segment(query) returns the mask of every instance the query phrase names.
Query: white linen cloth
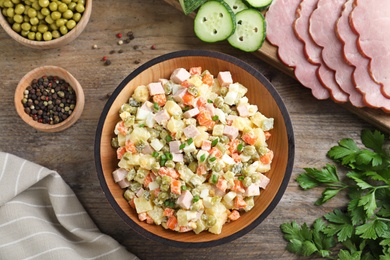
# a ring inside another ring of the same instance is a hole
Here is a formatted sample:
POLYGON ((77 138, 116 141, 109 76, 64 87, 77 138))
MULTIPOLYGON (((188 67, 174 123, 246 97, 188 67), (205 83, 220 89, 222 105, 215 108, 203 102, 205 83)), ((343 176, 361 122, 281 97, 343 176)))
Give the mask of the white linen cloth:
POLYGON ((58 173, 41 166, 8 153, 0 152, 0 259, 70 259, 74 260, 81 259, 97 259, 134 260, 139 258, 129 252, 114 239, 100 232, 73 192, 58 173))

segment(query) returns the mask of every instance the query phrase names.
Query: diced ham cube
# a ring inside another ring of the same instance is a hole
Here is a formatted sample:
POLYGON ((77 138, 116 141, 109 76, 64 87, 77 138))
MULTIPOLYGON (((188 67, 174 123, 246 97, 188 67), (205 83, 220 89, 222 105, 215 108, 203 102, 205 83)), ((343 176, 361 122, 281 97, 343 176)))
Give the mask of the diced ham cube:
POLYGON ((214 116, 215 114, 215 108, 213 104, 211 103, 207 103, 206 105, 206 109, 209 111, 211 116, 214 116))
POLYGON ((186 190, 179 196, 176 203, 181 207, 185 209, 189 209, 191 207, 191 203, 193 198, 193 196, 190 191, 186 190))
POLYGON ((268 184, 270 181, 270 179, 266 176, 263 174, 259 173, 260 177, 260 181, 259 186, 260 187, 264 189, 265 189, 268 184))
POLYGON ((190 125, 188 126, 187 127, 183 129, 183 132, 187 138, 194 138, 201 133, 199 131, 194 125, 190 125))
POLYGON ((173 153, 172 156, 172 161, 175 162, 183 162, 184 160, 183 154, 179 153, 173 153))
POLYGON ((136 195, 138 198, 141 197, 145 190, 141 187, 136 193, 136 195))
POLYGON ((170 144, 169 145, 170 151, 172 154, 177 153, 181 153, 181 149, 180 148, 181 142, 179 141, 172 141, 168 143, 170 144))
POLYGON ((227 124, 230 125, 233 123, 234 119, 235 119, 239 116, 233 115, 228 115, 226 119, 227 120, 227 124))
POLYGON ((170 118, 170 116, 168 112, 164 109, 156 113, 155 118, 154 118, 157 123, 161 125, 165 125, 168 121, 170 118))
POLYGON ((143 104, 140 108, 140 109, 145 110, 149 112, 153 112, 153 103, 149 101, 145 101, 145 103, 143 103, 143 104))
POLYGON ((118 169, 116 169, 113 173, 113 177, 115 182, 118 182, 124 179, 127 174, 128 173, 126 169, 120 168, 118 169))
POLYGON ((175 83, 178 84, 180 84, 189 78, 190 78, 191 75, 186 69, 182 68, 176 68, 171 75, 170 79, 175 83))
POLYGON ((260 189, 258 185, 257 187, 257 185, 253 183, 251 184, 247 187, 245 192, 244 195, 247 196, 256 196, 260 195, 260 189))
POLYGON ((185 118, 190 118, 195 116, 199 114, 200 112, 198 108, 196 107, 194 108, 189 110, 184 113, 183 116, 185 118))
POLYGON ((236 138, 238 135, 239 131, 236 127, 230 126, 225 126, 223 134, 227 136, 232 140, 236 138))
POLYGON ((142 152, 144 154, 152 154, 154 150, 153 149, 148 143, 143 149, 142 152))
POLYGON ((233 83, 232 76, 230 72, 229 71, 225 71, 223 72, 219 72, 218 76, 217 77, 219 84, 224 87, 228 87, 229 85, 233 83))
POLYGON ((248 117, 250 114, 248 108, 249 107, 245 104, 243 105, 241 105, 237 106, 237 111, 238 111, 240 116, 243 117, 248 117))
POLYGON ((161 82, 153 82, 148 85, 148 86, 151 97, 152 96, 159 94, 165 94, 165 92, 163 86, 161 82))
POLYGON ((205 140, 202 142, 202 146, 201 149, 205 151, 209 151, 211 148, 211 143, 213 143, 209 140, 205 140))
POLYGON ((179 103, 182 103, 183 101, 183 97, 187 91, 187 89, 185 88, 180 88, 172 95, 174 96, 172 96, 175 101, 179 103))
POLYGON ((122 179, 121 181, 117 182, 119 186, 123 189, 124 188, 126 188, 130 186, 130 182, 128 182, 126 178, 122 179))

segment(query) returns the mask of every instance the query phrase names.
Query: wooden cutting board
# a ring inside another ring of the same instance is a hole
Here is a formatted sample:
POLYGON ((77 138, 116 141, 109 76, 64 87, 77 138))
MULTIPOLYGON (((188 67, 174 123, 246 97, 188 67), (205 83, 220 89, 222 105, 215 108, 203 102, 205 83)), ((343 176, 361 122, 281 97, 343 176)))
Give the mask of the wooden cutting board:
MULTIPOLYGON (((362 108, 356 108, 349 104, 340 104, 345 108, 383 131, 390 132, 390 115, 378 109, 362 108)), ((277 51, 277 47, 273 46, 267 41, 265 41, 262 47, 257 51, 253 53, 257 57, 290 76, 294 77, 293 70, 282 63, 278 57, 277 51)), ((180 4, 178 0, 163 0, 167 3, 171 5, 180 11, 182 11, 180 4)), ((194 17, 194 14, 190 15, 188 16, 194 17)))

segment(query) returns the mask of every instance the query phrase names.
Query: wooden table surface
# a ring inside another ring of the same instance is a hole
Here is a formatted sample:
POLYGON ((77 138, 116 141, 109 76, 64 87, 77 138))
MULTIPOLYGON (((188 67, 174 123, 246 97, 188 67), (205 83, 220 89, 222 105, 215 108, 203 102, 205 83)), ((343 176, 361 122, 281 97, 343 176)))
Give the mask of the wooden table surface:
POLYGON ((295 220, 301 224, 305 222, 311 224, 315 219, 336 207, 344 206, 344 198, 335 199, 321 208, 313 205, 322 190, 301 191, 294 180, 304 167, 323 167, 328 161, 325 155, 329 148, 345 137, 359 139, 361 129, 374 127, 332 101, 319 101, 312 97, 309 91, 292 78, 265 63, 252 54, 241 52, 231 47, 225 42, 214 44, 206 44, 197 39, 193 32, 193 21, 163 1, 159 0, 118 0, 112 1, 94 0, 91 19, 86 29, 75 41, 59 49, 41 51, 30 49, 15 42, 4 31, 0 29, 0 128, 0 150, 11 153, 58 171, 74 191, 101 231, 112 236, 128 249, 142 259, 299 259, 285 250, 286 244, 279 229, 280 224, 295 220), (265 221, 248 234, 230 243, 211 248, 197 249, 174 248, 148 240, 137 234, 119 218, 108 203, 100 187, 94 163, 94 137, 100 114, 110 94, 126 76, 141 64, 162 54, 185 49, 206 49, 220 51, 240 58, 262 72, 271 82, 284 100, 292 120, 296 145, 295 160, 293 174, 286 192, 278 205, 265 221), (81 117, 75 125, 60 133, 48 133, 38 132, 27 125, 19 118, 14 107, 13 98, 15 87, 24 74, 40 65, 57 65, 69 70, 79 81, 84 89, 86 99, 85 108, 81 117), (135 37, 129 44, 118 45, 117 32, 126 35, 131 30, 135 37), (111 65, 107 66, 100 60, 106 55, 111 61, 111 65), (98 49, 93 49, 92 45, 97 45, 98 49))

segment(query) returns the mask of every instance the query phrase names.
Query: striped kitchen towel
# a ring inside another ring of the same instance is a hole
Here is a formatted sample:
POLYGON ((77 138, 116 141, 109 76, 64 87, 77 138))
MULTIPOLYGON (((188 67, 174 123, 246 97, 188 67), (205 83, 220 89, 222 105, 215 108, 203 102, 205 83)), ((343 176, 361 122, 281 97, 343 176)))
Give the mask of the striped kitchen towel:
POLYGON ((41 166, 8 153, 0 153, 0 259, 119 259, 134 260, 138 258, 127 250, 111 237, 101 233, 91 219, 73 192, 58 173, 41 166))

